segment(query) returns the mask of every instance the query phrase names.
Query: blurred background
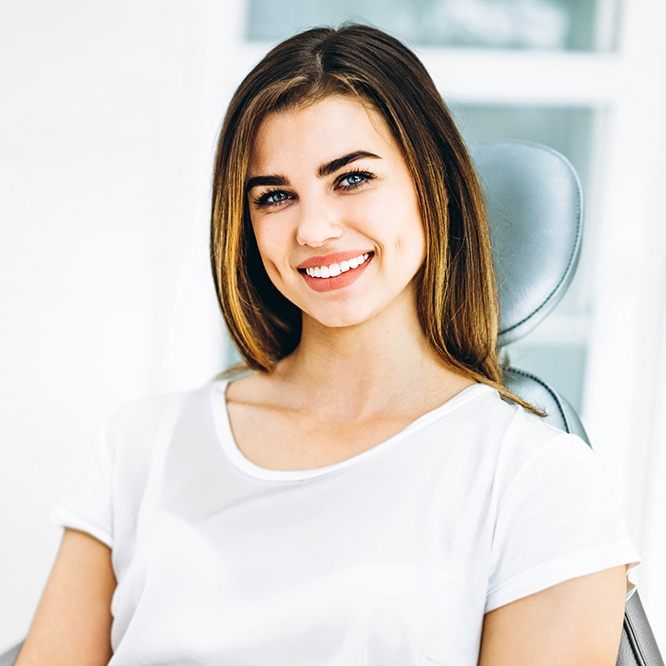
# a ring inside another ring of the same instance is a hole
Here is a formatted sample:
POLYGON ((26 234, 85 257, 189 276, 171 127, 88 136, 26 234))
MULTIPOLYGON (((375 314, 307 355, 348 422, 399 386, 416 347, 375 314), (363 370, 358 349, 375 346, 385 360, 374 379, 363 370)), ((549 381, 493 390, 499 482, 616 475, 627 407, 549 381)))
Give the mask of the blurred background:
POLYGON ((469 143, 502 138, 535 140, 561 151, 577 169, 585 192, 586 213, 582 256, 573 285, 552 314, 525 339, 506 348, 513 366, 533 371, 560 390, 577 410, 612 481, 643 563, 637 571, 641 599, 663 653, 666 645, 666 419, 666 103, 666 3, 659 0, 368 0, 361 4, 347 0, 200 0, 28 1, 0 3, 0 68, 3 96, 0 113, 0 298, 4 309, 0 327, 0 650, 25 637, 63 532, 46 519, 72 461, 92 444, 98 425, 118 406, 140 396, 197 387, 238 357, 229 342, 215 297, 208 252, 210 193, 215 141, 230 96, 248 70, 278 41, 305 28, 351 20, 372 23, 401 39, 422 58, 469 143))

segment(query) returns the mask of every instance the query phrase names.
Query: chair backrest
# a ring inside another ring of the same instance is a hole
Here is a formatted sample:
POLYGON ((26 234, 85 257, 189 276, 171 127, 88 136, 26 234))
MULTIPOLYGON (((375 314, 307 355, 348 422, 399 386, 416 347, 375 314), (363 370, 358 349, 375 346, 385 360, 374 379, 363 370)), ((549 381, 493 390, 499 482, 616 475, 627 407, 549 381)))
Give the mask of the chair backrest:
MULTIPOLYGON (((499 346, 503 348, 526 335, 548 315, 561 299, 573 279, 580 257, 583 223, 583 201, 580 183, 573 167, 567 159, 552 149, 536 143, 517 141, 500 141, 477 145, 472 151, 473 159, 481 180, 487 206, 499 291, 501 312, 499 346)), ((573 406, 549 384, 532 373, 507 365, 504 370, 505 384, 512 392, 547 412, 545 420, 564 431, 577 434, 591 447, 590 440, 573 406)), ((623 629, 617 662, 618 666, 665 666, 636 588, 626 602, 623 629)), ((503 356, 508 358, 507 350, 502 348, 503 356)))

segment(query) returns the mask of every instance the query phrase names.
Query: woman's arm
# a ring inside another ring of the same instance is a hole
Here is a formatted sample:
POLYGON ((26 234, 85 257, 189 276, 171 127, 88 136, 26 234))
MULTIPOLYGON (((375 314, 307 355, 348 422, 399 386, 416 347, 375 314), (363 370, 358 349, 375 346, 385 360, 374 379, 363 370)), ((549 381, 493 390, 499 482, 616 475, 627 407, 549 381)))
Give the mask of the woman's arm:
POLYGON ((616 666, 622 631, 626 593, 626 564, 591 574, 571 579, 493 610, 485 615, 478 666, 605 666, 616 666))
POLYGON ((38 606, 26 640, 17 661, 17 666, 50 666, 107 665, 112 656, 110 640, 111 618, 110 605, 116 582, 112 567, 110 548, 89 534, 76 530, 66 528, 51 572, 38 606))

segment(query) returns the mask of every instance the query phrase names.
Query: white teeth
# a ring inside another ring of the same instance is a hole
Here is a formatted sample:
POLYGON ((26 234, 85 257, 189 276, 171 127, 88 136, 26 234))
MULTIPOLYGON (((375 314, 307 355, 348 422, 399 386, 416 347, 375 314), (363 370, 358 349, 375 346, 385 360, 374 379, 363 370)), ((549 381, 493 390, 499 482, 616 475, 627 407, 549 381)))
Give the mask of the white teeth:
POLYGON ((356 268, 367 260, 370 255, 368 252, 357 257, 327 266, 307 268, 305 269, 306 273, 312 277, 326 278, 330 277, 334 277, 342 273, 356 268))

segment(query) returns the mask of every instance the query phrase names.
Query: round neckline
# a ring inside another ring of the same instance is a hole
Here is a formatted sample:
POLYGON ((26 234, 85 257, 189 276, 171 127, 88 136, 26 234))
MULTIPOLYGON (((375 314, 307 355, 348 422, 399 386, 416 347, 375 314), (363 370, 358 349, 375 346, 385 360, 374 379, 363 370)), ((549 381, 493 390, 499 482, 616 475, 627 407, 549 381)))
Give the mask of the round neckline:
POLYGON ((391 448, 397 442, 441 417, 450 413, 479 395, 490 392, 498 394, 497 390, 486 384, 478 382, 467 387, 445 402, 418 417, 397 433, 368 449, 343 460, 322 467, 291 470, 281 470, 263 467, 251 461, 239 448, 232 431, 226 397, 226 390, 231 381, 226 379, 212 381, 210 390, 211 406, 216 433, 221 446, 230 461, 243 472, 255 478, 264 480, 287 481, 297 481, 325 475, 351 466, 391 448))

